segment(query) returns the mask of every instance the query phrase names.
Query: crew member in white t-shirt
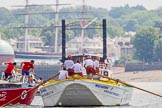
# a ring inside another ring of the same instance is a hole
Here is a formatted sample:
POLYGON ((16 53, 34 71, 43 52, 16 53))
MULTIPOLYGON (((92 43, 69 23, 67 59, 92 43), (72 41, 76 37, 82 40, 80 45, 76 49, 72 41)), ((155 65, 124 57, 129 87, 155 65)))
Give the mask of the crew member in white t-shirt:
POLYGON ((66 68, 67 72, 68 70, 68 75, 71 76, 73 76, 74 72, 73 68, 72 68, 74 64, 73 59, 72 61, 72 56, 70 55, 68 55, 67 60, 66 59, 63 66, 66 68))
POLYGON ((77 74, 83 77, 82 68, 82 66, 78 60, 73 66, 74 72, 74 74, 77 74))
POLYGON ((68 72, 64 66, 62 71, 61 69, 59 72, 59 78, 57 78, 61 80, 64 79, 69 78, 68 73, 68 72))
POLYGON ((100 57, 98 56, 96 56, 96 58, 94 62, 94 67, 95 73, 99 73, 99 65, 100 57))
POLYGON ((84 64, 85 70, 86 68, 87 78, 91 78, 90 79, 94 76, 92 75, 95 75, 94 64, 93 60, 92 60, 90 55, 89 54, 86 58, 86 59, 83 64, 84 64))

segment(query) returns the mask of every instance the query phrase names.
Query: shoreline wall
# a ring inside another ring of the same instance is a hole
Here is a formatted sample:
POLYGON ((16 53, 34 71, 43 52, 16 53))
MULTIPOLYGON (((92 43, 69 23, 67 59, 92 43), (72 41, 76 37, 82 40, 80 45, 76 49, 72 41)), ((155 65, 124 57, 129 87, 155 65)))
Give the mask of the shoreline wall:
POLYGON ((151 64, 145 63, 136 63, 138 64, 132 63, 133 64, 130 63, 128 64, 126 64, 125 67, 125 72, 134 71, 143 71, 156 70, 162 70, 162 63, 149 63, 151 64))

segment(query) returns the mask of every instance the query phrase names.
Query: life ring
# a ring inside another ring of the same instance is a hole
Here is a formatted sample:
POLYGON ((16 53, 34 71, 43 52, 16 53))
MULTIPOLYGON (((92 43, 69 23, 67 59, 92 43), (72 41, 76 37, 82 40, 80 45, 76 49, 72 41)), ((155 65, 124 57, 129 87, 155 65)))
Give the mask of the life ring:
POLYGON ((109 76, 109 75, 108 71, 104 71, 103 74, 103 75, 108 76, 109 76))

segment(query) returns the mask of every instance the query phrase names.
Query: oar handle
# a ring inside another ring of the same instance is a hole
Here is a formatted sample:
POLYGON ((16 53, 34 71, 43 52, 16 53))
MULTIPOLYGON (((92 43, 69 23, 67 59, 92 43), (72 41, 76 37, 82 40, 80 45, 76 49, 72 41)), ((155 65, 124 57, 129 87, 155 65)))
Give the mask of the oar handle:
POLYGON ((125 82, 118 79, 115 79, 101 74, 96 73, 98 74, 95 74, 101 77, 107 78, 107 79, 111 80, 122 83, 122 84, 135 88, 146 92, 157 96, 162 97, 162 95, 160 95, 156 93, 146 90, 131 84, 125 82))
MULTIPOLYGON (((59 74, 59 72, 56 73, 49 78, 42 82, 36 86, 35 86, 27 91, 26 93, 30 92, 30 91, 35 89, 42 85, 48 81, 58 76, 59 74)), ((9 105, 11 103, 17 99, 21 97, 21 95, 20 95, 15 98, 6 103, 1 106, 2 107, 9 105)))
POLYGON ((149 91, 144 89, 131 84, 129 84, 125 82, 125 83, 121 81, 119 82, 122 83, 128 86, 141 90, 146 92, 157 96, 162 97, 162 95, 149 91))

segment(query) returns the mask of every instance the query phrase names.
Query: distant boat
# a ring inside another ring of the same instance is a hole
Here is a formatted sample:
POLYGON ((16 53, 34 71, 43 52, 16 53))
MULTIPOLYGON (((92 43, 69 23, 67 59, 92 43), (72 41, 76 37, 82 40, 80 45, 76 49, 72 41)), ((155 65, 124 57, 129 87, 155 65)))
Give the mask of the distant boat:
POLYGON ((33 87, 21 87, 23 86, 19 83, 11 83, 1 80, 0 81, 0 106, 6 106, 6 104, 10 105, 21 104, 30 105, 32 101, 33 100, 35 95, 37 92, 38 88, 33 89, 33 87))

